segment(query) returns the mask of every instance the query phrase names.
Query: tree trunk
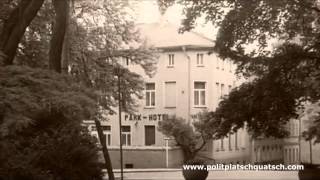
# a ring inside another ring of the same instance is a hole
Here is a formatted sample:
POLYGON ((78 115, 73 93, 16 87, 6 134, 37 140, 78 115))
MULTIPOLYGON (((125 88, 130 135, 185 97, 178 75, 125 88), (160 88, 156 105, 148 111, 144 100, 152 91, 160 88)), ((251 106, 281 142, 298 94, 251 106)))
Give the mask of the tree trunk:
POLYGON ((3 52, 6 56, 4 63, 6 65, 14 64, 13 63, 14 57, 15 57, 19 42, 24 34, 26 29, 34 18, 41 7, 44 1, 45 0, 22 0, 16 9, 12 11, 12 12, 9 18, 5 24, 4 27, 3 31, 1 35, 1 43, 0 45, 3 52))
POLYGON ((193 160, 195 158, 196 154, 189 149, 189 147, 185 147, 181 146, 181 147, 183 154, 184 159, 184 163, 186 163, 190 160, 193 160))
POLYGON ((56 15, 55 16, 52 38, 50 42, 49 59, 49 68, 59 73, 61 73, 62 66, 61 65, 61 61, 63 45, 67 22, 68 6, 68 0, 53 0, 53 4, 56 15))
POLYGON ((62 65, 62 73, 63 73, 67 74, 68 72, 69 61, 70 55, 70 24, 72 13, 72 6, 70 1, 68 1, 67 11, 66 26, 66 30, 64 40, 62 52, 62 61, 61 59, 62 65))
MULTIPOLYGON (((101 127, 100 121, 97 119, 93 120, 95 121, 96 128, 98 133, 98 137, 102 147, 103 156, 105 161, 105 168, 107 169, 108 177, 109 180, 113 180, 115 179, 114 176, 112 165, 110 157, 107 146, 106 142, 103 141, 103 131, 101 127)), ((87 85, 86 83, 87 86, 92 88, 93 84, 89 81, 87 85)), ((87 64, 83 63, 84 67, 83 67, 85 72, 86 70, 86 65, 87 64)), ((86 77, 86 82, 88 78, 89 79, 89 77, 86 77)), ((85 74, 88 76, 88 75, 86 72, 85 74)), ((84 60, 83 58, 80 59, 84 60)))
POLYGON ((109 180, 113 180, 115 179, 114 176, 113 172, 112 165, 108 151, 107 146, 105 141, 102 141, 103 137, 103 134, 100 122, 98 121, 100 120, 95 120, 95 123, 98 134, 99 139, 102 146, 103 156, 104 156, 106 169, 107 169, 108 177, 109 180))
POLYGON ((313 160, 312 149, 312 139, 309 140, 309 144, 310 150, 309 148, 310 152, 310 164, 313 164, 313 160))

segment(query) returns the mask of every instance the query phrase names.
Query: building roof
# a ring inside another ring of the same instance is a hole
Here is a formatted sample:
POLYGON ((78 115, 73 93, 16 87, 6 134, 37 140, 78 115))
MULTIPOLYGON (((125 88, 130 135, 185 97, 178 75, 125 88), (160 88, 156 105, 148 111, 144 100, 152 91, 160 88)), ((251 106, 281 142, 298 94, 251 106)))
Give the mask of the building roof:
POLYGON ((201 48, 213 48, 214 46, 214 41, 198 33, 192 32, 192 31, 181 33, 179 33, 179 27, 177 27, 167 22, 165 23, 140 24, 139 23, 138 28, 142 37, 141 38, 145 40, 147 44, 148 45, 153 46, 157 48, 176 48, 180 47, 201 48))

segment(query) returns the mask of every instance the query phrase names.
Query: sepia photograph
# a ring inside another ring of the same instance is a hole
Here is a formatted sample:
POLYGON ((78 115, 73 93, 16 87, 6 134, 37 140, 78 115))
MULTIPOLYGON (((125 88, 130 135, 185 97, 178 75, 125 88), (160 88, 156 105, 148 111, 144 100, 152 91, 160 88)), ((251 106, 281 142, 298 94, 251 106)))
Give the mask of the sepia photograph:
POLYGON ((0 0, 0 180, 320 180, 320 0, 0 0))

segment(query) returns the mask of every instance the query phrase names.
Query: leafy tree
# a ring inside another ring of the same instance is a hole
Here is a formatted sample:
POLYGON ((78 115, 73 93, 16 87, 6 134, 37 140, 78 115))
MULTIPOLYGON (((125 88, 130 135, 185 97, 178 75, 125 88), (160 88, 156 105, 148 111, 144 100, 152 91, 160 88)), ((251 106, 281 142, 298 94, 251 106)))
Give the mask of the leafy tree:
MULTIPOLYGON (((125 10, 128 6, 128 1, 121 1, 119 2, 102 0, 93 2, 84 0, 74 1, 70 6, 70 10, 66 32, 67 36, 63 46, 65 52, 56 52, 52 54, 62 54, 62 59, 66 60, 72 75, 80 82, 99 91, 101 94, 100 104, 114 114, 111 107, 116 105, 117 100, 115 94, 117 93, 116 78, 118 70, 121 67, 123 87, 123 96, 126 96, 126 111, 134 111, 135 103, 135 99, 142 97, 141 91, 143 88, 143 80, 140 75, 133 72, 128 71, 121 61, 127 58, 135 65, 141 66, 150 77, 155 71, 155 66, 156 61, 155 50, 146 46, 140 39, 140 35, 131 19, 128 19, 125 10), (118 50, 123 48, 123 52, 118 50)), ((33 67, 39 67, 48 68, 50 65, 50 60, 49 52, 53 26, 50 22, 54 21, 55 11, 50 1, 45 1, 42 6, 37 15, 29 25, 20 43, 15 60, 17 64, 27 65, 33 67)), ((62 60, 58 60, 60 65, 58 72, 64 68, 62 60)), ((62 47, 62 44, 53 46, 57 47, 62 47)), ((18 5, 12 5, 12 9, 18 5)))
POLYGON ((7 66, 5 67, 0 67, 0 133, 0 179, 98 179, 102 179, 101 172, 101 168, 98 164, 98 150, 92 137, 90 137, 87 131, 81 127, 81 120, 96 116, 96 102, 97 94, 75 82, 70 77, 46 70, 30 68, 22 66, 7 66))
MULTIPOLYGON (((0 48, 0 62, 5 65, 18 64, 26 65, 36 67, 48 68, 56 72, 60 73, 64 71, 81 85, 90 88, 98 94, 94 101, 97 109, 97 104, 107 109, 109 113, 114 113, 111 108, 117 105, 117 99, 115 93, 118 91, 115 85, 117 81, 116 76, 121 76, 122 92, 122 99, 127 99, 123 103, 126 111, 133 111, 135 103, 136 97, 140 98, 143 87, 143 81, 140 75, 129 71, 128 69, 120 65, 119 59, 124 58, 129 58, 134 64, 139 65, 145 70, 147 74, 151 75, 154 70, 155 59, 154 50, 148 48, 140 41, 138 32, 133 30, 134 25, 132 21, 128 20, 125 11, 129 2, 125 1, 118 2, 101 0, 93 2, 87 1, 68 1, 57 0, 51 1, 21 1, 9 0, 1 3, 6 6, 1 6, 2 11, 0 23, 0 37, 3 44, 0 48), (16 41, 7 41, 13 43, 6 49, 6 39, 9 33, 16 41), (130 46, 131 42, 133 44, 142 44, 141 46, 130 46), (18 34, 10 34, 16 30, 20 30, 18 34), (32 5, 29 3, 37 3, 37 6, 32 5), (119 51, 121 48, 127 50, 119 51), (8 10, 4 8, 9 6, 8 10)), ((24 116, 28 114, 27 103, 23 103, 19 102, 13 106, 21 106, 21 111, 17 112, 17 117, 22 113, 27 112, 24 116)), ((34 117, 27 117, 21 120, 28 126, 34 117)), ((18 117, 14 121, 12 127, 19 128, 18 117)), ((112 168, 108 167, 109 178, 112 179, 112 172, 112 168)), ((55 117, 49 111, 48 117, 55 117)), ((73 111, 72 103, 68 108, 73 111)), ((35 93, 29 96, 34 99, 35 93)), ((61 95, 65 95, 62 87, 61 95)), ((105 157, 109 155, 104 151, 105 157)), ((107 164, 111 165, 110 161, 107 164)))
POLYGON ((102 179, 102 172, 99 162, 98 149, 96 146, 95 141, 85 129, 81 129, 78 123, 74 124, 67 121, 63 123, 52 125, 42 125, 40 132, 36 126, 32 126, 27 129, 23 129, 24 131, 3 139, 1 140, 0 147, 1 152, 0 159, 0 179, 8 179, 12 180, 25 179, 79 179, 87 179, 98 180, 102 179))
MULTIPOLYGON (((35 16, 42 5, 44 0, 30 0, 32 1, 26 0, 22 0, 16 5, 5 20, 2 26, 2 31, 0 35, 0 43, 1 41, 0 47, 1 51, 6 55, 4 61, 5 64, 12 64, 15 56, 18 45, 26 29, 35 16)), ((13 5, 12 1, 7 1, 7 4, 4 1, 3 5, 13 5)), ((1 6, 4 8, 7 6, 1 6)))
MULTIPOLYGON (((14 1, 7 1, 7 3, 2 3, 5 5, 13 6, 13 11, 9 12, 8 17, 3 19, 1 32, 0 37, 0 49, 5 56, 4 60, 4 64, 8 65, 13 64, 14 58, 16 54, 19 44, 24 34, 31 22, 36 16, 43 4, 44 0, 24 0, 14 3, 14 1)), ((55 18, 53 25, 53 30, 50 47, 49 54, 49 67, 57 72, 61 72, 61 55, 62 49, 66 26, 67 15, 67 11, 69 0, 64 1, 58 0, 53 0, 52 6, 54 6, 55 18)))
POLYGON ((131 65, 140 66, 145 70, 147 75, 152 76, 155 71, 156 56, 155 55, 155 49, 148 47, 140 39, 140 35, 131 20, 126 18, 123 14, 128 5, 127 1, 116 2, 112 1, 101 1, 95 2, 81 1, 77 1, 74 5, 75 12, 73 14, 69 26, 69 48, 68 55, 71 68, 71 72, 73 76, 83 83, 98 90, 102 95, 99 103, 112 114, 113 112, 112 107, 117 106, 117 96, 118 90, 117 85, 118 81, 117 76, 121 76, 122 95, 126 101, 124 103, 126 111, 133 111, 136 105, 135 100, 142 97, 141 91, 144 85, 141 75, 130 71, 125 64, 127 59, 131 65))
POLYGON ((169 118, 159 122, 159 126, 158 128, 160 132, 169 137, 173 137, 176 141, 177 145, 181 147, 184 157, 184 163, 189 162, 196 159, 197 154, 206 144, 208 140, 213 138, 214 131, 211 128, 209 132, 205 129, 208 127, 206 123, 208 118, 207 113, 209 112, 204 112, 199 114, 199 121, 194 122, 194 126, 187 123, 185 119, 177 117, 169 118))
POLYGON ((174 4, 174 0, 157 0, 158 5, 159 9, 159 10, 162 15, 166 12, 167 8, 174 4))
MULTIPOLYGON (((319 46, 319 27, 318 22, 320 9, 316 0, 279 1, 275 0, 215 0, 209 1, 177 0, 185 6, 185 18, 182 23, 184 31, 194 28, 196 24, 196 18, 204 15, 207 21, 219 28, 216 40, 215 47, 221 58, 230 58, 238 65, 237 73, 249 81, 232 91, 221 103, 212 117, 212 121, 217 121, 220 126, 220 136, 226 136, 229 131, 234 131, 246 124, 254 136, 264 135, 268 136, 283 137, 286 133, 284 126, 291 118, 296 118, 298 114, 296 109, 301 107, 301 102, 309 101, 314 102, 319 101, 319 46), (276 46, 270 47, 270 38, 279 42, 276 46), (253 47, 252 50, 248 50, 248 47, 253 47)), ((318 129, 316 123, 312 132, 318 129)))
POLYGON ((306 131, 303 134, 303 135, 306 139, 307 140, 311 140, 315 138, 315 143, 319 143, 320 141, 319 136, 320 121, 319 117, 320 109, 320 103, 319 101, 312 103, 307 103, 304 105, 305 107, 299 117, 304 123, 305 126, 310 128, 306 131))

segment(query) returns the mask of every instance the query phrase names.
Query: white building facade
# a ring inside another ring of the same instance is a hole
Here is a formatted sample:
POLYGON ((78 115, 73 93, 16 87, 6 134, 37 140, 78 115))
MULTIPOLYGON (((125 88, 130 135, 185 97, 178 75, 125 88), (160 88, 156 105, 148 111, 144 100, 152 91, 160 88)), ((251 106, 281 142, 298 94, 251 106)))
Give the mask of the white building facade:
MULTIPOLYGON (((170 140, 157 130, 158 122, 173 115, 184 118, 187 122, 192 123, 198 113, 205 110, 212 111, 217 107, 221 97, 227 95, 237 84, 237 80, 234 73, 235 69, 235 65, 230 61, 220 59, 213 50, 214 42, 211 40, 199 34, 192 32, 178 33, 178 28, 166 23, 147 24, 139 26, 142 36, 146 38, 147 43, 155 47, 159 50, 156 74, 151 78, 145 75, 142 69, 136 65, 124 63, 129 69, 142 75, 145 80, 145 85, 144 98, 138 101, 139 107, 136 113, 132 114, 122 113, 122 138, 124 161, 124 168, 152 168, 179 167, 183 159, 181 150, 175 145, 174 140, 170 140)), ((246 130, 242 129, 237 132, 223 139, 210 142, 199 154, 217 162, 226 163, 248 163, 250 160, 250 153, 251 149, 250 145, 249 136, 246 130)), ((113 164, 116 169, 120 166, 119 149, 119 119, 118 114, 110 117, 102 123, 105 135, 105 140, 108 146, 113 164)))

